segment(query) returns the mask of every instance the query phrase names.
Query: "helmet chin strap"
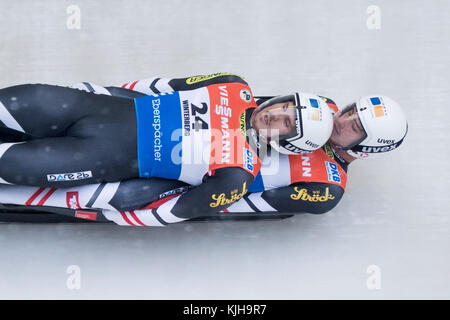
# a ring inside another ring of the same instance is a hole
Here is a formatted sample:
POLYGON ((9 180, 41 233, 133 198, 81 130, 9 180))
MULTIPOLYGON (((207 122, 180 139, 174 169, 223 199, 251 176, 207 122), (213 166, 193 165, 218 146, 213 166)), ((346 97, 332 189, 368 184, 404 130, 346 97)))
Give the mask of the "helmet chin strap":
POLYGON ((350 150, 349 148, 340 146, 335 144, 332 145, 337 149, 344 151, 346 151, 350 150))
POLYGON ((270 138, 267 138, 259 133, 257 129, 255 128, 253 123, 254 117, 255 115, 259 113, 259 110, 258 112, 256 107, 251 114, 250 119, 250 128, 247 129, 247 131, 250 135, 250 141, 249 141, 252 147, 259 153, 261 148, 261 142, 268 145, 270 144, 270 138))
POLYGON ((347 151, 351 149, 348 147, 343 147, 339 145, 338 145, 330 140, 331 145, 335 148, 343 151, 347 151))
POLYGON ((359 159, 353 155, 348 152, 353 150, 349 149, 351 148, 342 147, 337 145, 332 142, 331 141, 331 145, 334 150, 335 148, 335 152, 346 161, 350 163, 351 162, 357 159, 359 159))

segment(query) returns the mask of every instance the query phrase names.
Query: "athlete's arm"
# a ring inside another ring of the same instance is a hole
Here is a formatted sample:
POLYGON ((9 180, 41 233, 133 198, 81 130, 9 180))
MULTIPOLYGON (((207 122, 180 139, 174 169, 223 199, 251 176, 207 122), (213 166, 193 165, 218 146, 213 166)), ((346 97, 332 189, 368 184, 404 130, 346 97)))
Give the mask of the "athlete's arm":
POLYGON ((180 196, 169 201, 155 210, 158 215, 173 215, 181 219, 188 219, 215 214, 218 212, 227 208, 236 201, 243 197, 247 193, 248 187, 252 182, 254 178, 251 174, 240 168, 233 167, 217 169, 213 176, 205 176, 204 182, 200 185, 184 193, 180 196))
MULTIPOLYGON (((192 90, 209 85, 220 83, 226 83, 237 82, 247 84, 245 80, 240 76, 229 73, 215 73, 217 74, 205 75, 201 75, 184 78, 164 78, 154 77, 126 83, 120 88, 130 90, 148 95, 159 94, 164 92, 192 90)), ((118 88, 116 87, 106 87, 111 92, 111 88, 118 88)), ((126 92, 122 90, 122 93, 126 92)))
POLYGON ((310 182, 301 182, 285 187, 264 191, 261 197, 279 212, 299 213, 303 212, 317 214, 326 213, 335 207, 343 196, 344 192, 343 188, 334 184, 310 182))
POLYGON ((160 94, 166 92, 191 90, 208 85, 219 83, 227 83, 236 82, 248 84, 241 76, 229 73, 215 73, 217 74, 195 76, 184 78, 167 78, 153 77, 126 83, 120 87, 114 86, 103 87, 90 82, 82 82, 72 85, 71 88, 76 88, 81 90, 98 94, 103 94, 133 99, 148 95, 160 94))
POLYGON ((319 214, 328 212, 335 207, 342 197, 344 193, 344 189, 338 185, 326 183, 306 182, 302 182, 293 184, 289 186, 277 188, 256 193, 249 193, 242 199, 227 210, 236 213, 251 212, 307 213, 319 214))
POLYGON ((342 188, 334 184, 320 183, 298 183, 290 186, 278 188, 258 193, 248 193, 242 197, 252 179, 251 175, 247 172, 246 186, 236 184, 235 175, 240 173, 231 171, 227 168, 219 171, 213 176, 208 178, 202 185, 168 201, 156 205, 157 208, 137 210, 122 213, 103 211, 106 217, 119 225, 144 226, 162 226, 172 223, 195 218, 224 217, 228 214, 239 213, 246 215, 253 212, 255 217, 260 213, 279 216, 288 213, 292 214, 307 213, 319 214, 327 212, 334 208, 341 198, 344 192, 342 188), (226 211, 218 214, 220 210, 226 211))
POLYGON ((253 178, 251 174, 240 168, 223 168, 216 170, 214 176, 207 176, 201 185, 183 193, 180 196, 172 195, 170 200, 162 199, 160 203, 153 203, 142 209, 125 212, 120 212, 108 210, 102 211, 106 218, 120 225, 139 226, 161 226, 186 220, 201 217, 206 217, 214 215, 220 211, 225 209, 241 198, 247 191, 247 187, 252 182, 253 178))

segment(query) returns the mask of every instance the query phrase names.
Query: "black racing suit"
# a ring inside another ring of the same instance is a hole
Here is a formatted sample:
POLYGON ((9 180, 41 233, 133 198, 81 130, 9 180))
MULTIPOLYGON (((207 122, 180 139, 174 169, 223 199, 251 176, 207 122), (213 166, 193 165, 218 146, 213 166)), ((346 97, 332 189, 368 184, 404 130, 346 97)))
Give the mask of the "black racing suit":
MULTIPOLYGON (((0 89, 0 143, 0 178, 0 183, 20 185, 64 188, 95 183, 121 181, 138 178, 136 116, 133 100, 128 98, 140 95, 135 93, 131 94, 125 89, 115 87, 116 96, 98 95, 70 88, 43 84, 27 84, 0 89), (124 92, 128 93, 126 98, 119 95, 124 92)), ((232 190, 240 189, 244 185, 250 185, 254 177, 241 168, 228 167, 216 170, 214 175, 204 177, 201 185, 191 189, 177 198, 168 210, 178 218, 185 219, 211 214, 227 208, 232 202, 214 208, 210 206, 211 198, 214 194, 228 193, 232 190)), ((243 82, 242 78, 232 75, 225 75, 197 83, 197 87, 214 83, 243 82)), ((152 178, 147 181, 151 184, 152 178)))

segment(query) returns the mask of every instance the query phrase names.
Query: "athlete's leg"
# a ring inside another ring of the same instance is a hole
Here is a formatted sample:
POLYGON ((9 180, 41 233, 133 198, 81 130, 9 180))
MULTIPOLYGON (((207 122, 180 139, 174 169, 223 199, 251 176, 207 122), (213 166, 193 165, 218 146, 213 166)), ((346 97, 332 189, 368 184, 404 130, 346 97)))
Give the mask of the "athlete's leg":
POLYGON ((0 143, 0 183, 56 187, 67 187, 107 181, 117 181, 138 177, 136 137, 136 118, 133 101, 128 99, 88 93, 74 89, 45 85, 23 85, 0 90, 1 111, 0 116, 4 129, 25 133, 33 138, 22 143, 0 143))
POLYGON ((101 112, 101 102, 105 95, 97 95, 75 89, 58 86, 42 84, 26 84, 0 89, 0 127, 7 128, 11 131, 27 134, 35 138, 61 136, 65 135, 68 128, 77 120, 88 115, 101 112))
POLYGON ((0 143, 9 142, 15 142, 24 141, 28 140, 32 138, 31 136, 25 133, 23 133, 19 131, 13 130, 9 128, 0 126, 0 143))
POLYGON ((133 156, 124 154, 119 157, 100 139, 82 139, 74 137, 57 137, 51 138, 39 139, 16 143, 6 143, 0 144, 0 182, 18 185, 62 188, 94 183, 119 181, 138 176, 138 171, 133 156))
POLYGON ((112 96, 114 96, 132 99, 141 97, 146 96, 146 95, 140 92, 139 92, 124 88, 111 86, 112 87, 105 87, 112 96))
POLYGON ((185 183, 177 180, 172 180, 156 178, 149 178, 147 179, 133 179, 119 182, 120 184, 116 192, 109 202, 116 210, 123 211, 134 210, 142 208, 152 202, 173 194, 178 194, 187 190, 189 186, 185 183))

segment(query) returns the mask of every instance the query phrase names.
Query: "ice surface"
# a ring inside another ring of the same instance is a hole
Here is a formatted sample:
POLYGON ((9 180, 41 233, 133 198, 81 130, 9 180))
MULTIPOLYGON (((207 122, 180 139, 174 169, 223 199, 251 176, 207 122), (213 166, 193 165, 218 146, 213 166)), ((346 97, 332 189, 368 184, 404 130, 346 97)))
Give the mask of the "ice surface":
POLYGON ((0 298, 74 298, 174 298, 178 299, 263 298, 271 299, 330 298, 392 299, 397 298, 450 298, 450 209, 448 192, 449 178, 450 25, 448 1, 331 1, 223 1, 137 1, 73 1, 81 10, 81 30, 67 29, 69 1, 40 1, 0 2, 0 87, 29 82, 54 83, 64 85, 85 81, 106 85, 114 85, 151 76, 174 77, 221 72, 232 72, 244 75, 256 95, 273 95, 302 90, 332 97, 342 107, 360 95, 382 93, 392 97, 404 106, 409 122, 409 133, 401 149, 378 159, 356 162, 350 166, 347 192, 340 204, 331 212, 322 216, 304 215, 282 221, 203 223, 180 224, 158 229, 129 228, 100 225, 0 225, 0 298), (371 30, 366 27, 367 8, 374 3, 381 9, 381 29, 371 30), (371 290, 366 286, 368 265, 378 265, 381 271, 381 290, 371 290), (69 290, 66 285, 69 265, 79 265, 81 272, 81 289, 69 290))

